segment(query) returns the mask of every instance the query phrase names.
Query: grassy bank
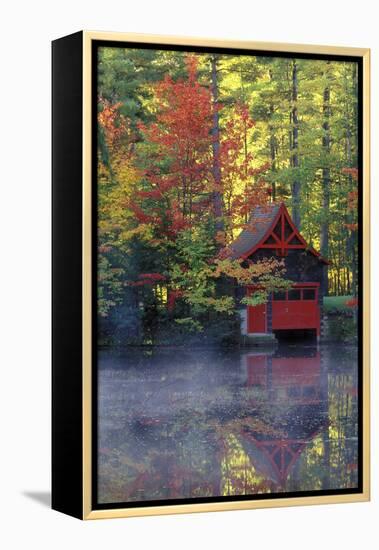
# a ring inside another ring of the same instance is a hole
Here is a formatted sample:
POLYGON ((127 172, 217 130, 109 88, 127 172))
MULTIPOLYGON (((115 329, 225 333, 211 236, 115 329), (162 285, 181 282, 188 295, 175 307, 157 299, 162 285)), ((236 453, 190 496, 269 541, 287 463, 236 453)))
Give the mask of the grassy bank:
POLYGON ((353 309, 346 304, 348 301, 352 299, 352 296, 328 296, 324 298, 323 302, 324 306, 324 312, 327 313, 341 311, 347 312, 353 309))

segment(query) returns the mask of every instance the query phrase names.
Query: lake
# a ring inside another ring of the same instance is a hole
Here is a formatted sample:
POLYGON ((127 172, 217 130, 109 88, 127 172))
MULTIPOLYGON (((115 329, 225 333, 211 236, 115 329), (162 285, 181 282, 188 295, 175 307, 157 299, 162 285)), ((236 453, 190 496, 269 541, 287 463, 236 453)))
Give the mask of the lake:
POLYGON ((358 356, 356 346, 295 344, 280 346, 274 350, 246 349, 238 350, 165 348, 100 351, 98 358, 98 503, 108 503, 246 495, 356 488, 358 483, 358 356))

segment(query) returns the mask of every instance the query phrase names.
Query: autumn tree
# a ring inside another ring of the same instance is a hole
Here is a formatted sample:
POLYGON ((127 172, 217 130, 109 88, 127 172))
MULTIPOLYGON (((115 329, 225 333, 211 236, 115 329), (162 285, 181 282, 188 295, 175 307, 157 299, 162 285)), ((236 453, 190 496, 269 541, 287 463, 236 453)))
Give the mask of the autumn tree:
MULTIPOLYGON (((144 189, 138 192, 139 205, 135 202, 130 205, 140 222, 154 222, 156 232, 169 238, 174 238, 178 231, 188 227, 206 215, 212 189, 212 164, 210 130, 212 115, 211 95, 207 88, 200 85, 196 77, 197 62, 195 57, 189 55, 186 59, 187 67, 187 78, 174 81, 169 75, 155 85, 154 103, 156 112, 156 121, 148 125, 138 124, 150 157, 145 161, 144 180, 144 189)), ((145 151, 145 147, 140 148, 141 157, 145 151)))

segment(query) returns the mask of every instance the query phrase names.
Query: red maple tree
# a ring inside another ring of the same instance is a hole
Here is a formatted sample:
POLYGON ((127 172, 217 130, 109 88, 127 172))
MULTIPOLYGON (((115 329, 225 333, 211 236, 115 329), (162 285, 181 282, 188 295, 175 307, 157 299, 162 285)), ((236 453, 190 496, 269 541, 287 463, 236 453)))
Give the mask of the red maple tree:
POLYGON ((173 239, 178 232, 189 226, 203 214, 208 202, 208 195, 211 172, 211 141, 210 134, 212 111, 211 95, 209 89, 197 81, 197 60, 195 56, 186 56, 187 78, 175 81, 169 75, 155 85, 156 121, 148 126, 141 123, 139 127, 145 142, 149 144, 149 165, 144 174, 146 189, 138 192, 136 201, 130 205, 139 221, 143 223, 150 222, 159 227, 159 233, 173 239))
POLYGON ((212 149, 212 130, 214 109, 223 110, 222 104, 214 104, 210 88, 199 83, 197 76, 197 57, 189 54, 186 58, 187 78, 176 81, 168 76, 154 86, 156 121, 148 126, 141 123, 139 127, 145 143, 149 144, 149 165, 144 171, 145 189, 138 192, 136 198, 130 206, 139 222, 153 224, 158 234, 174 240, 178 232, 212 215, 212 193, 216 190, 222 194, 224 209, 223 215, 231 237, 234 229, 246 220, 253 207, 266 202, 268 198, 267 185, 259 177, 269 166, 253 167, 253 157, 248 148, 249 131, 255 126, 246 105, 241 103, 236 105, 232 114, 226 122, 220 136, 219 158, 221 181, 214 181, 212 149), (242 182, 239 193, 235 192, 235 178, 242 182))

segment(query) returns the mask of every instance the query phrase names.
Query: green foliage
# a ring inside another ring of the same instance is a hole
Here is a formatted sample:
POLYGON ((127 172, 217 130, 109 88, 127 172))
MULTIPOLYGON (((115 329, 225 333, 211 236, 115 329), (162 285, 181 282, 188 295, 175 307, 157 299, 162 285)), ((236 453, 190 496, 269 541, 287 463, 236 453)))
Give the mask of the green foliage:
POLYGON ((122 273, 121 269, 112 268, 112 265, 107 258, 103 256, 99 256, 98 265, 98 312, 100 316, 107 316, 111 308, 122 301, 122 283, 120 280, 122 273))
POLYGON ((216 249, 211 235, 206 227, 201 227, 194 230, 185 230, 180 233, 176 241, 176 246, 177 252, 176 257, 178 261, 172 265, 170 272, 170 278, 173 287, 181 290, 183 298, 191 307, 191 311, 195 316, 206 312, 208 309, 213 307, 216 311, 223 311, 228 304, 223 297, 218 299, 215 297, 216 287, 212 277, 212 268, 208 260, 214 256, 216 249))
POLYGON ((195 320, 190 317, 186 317, 186 318, 175 319, 175 322, 179 325, 183 327, 190 332, 201 332, 203 331, 203 327, 199 322, 195 320))
POLYGON ((351 344, 356 343, 357 339, 357 328, 355 320, 352 316, 347 317, 342 315, 330 317, 328 319, 328 331, 326 336, 327 340, 339 342, 346 342, 351 344))

